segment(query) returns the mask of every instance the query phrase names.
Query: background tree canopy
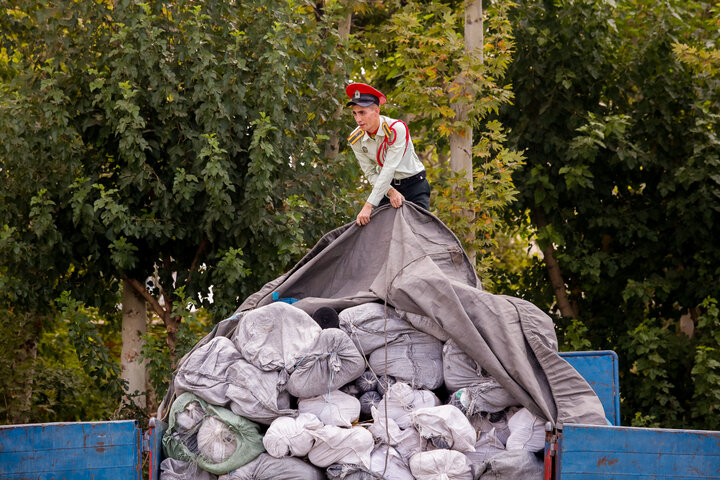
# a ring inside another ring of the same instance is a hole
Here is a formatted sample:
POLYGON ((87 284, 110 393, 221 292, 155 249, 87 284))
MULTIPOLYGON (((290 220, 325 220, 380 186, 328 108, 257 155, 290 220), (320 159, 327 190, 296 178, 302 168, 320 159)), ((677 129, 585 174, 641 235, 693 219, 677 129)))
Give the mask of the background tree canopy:
POLYGON ((478 257, 478 270, 490 290, 524 297, 554 316, 563 349, 615 349, 620 355, 623 424, 720 429, 720 321, 716 299, 720 298, 720 188, 718 7, 709 1, 573 0, 486 1, 484 6, 485 36, 480 51, 466 52, 463 34, 465 2, 397 1, 376 3, 255 0, 239 2, 19 1, 0 10, 0 305, 5 319, 0 328, 10 347, 2 356, 0 418, 6 422, 110 418, 115 412, 124 387, 119 377, 120 282, 132 285, 153 310, 144 352, 155 389, 163 389, 173 360, 267 280, 285 271, 325 232, 352 219, 364 198, 355 161, 341 142, 340 155, 325 153, 352 128, 352 119, 339 113, 348 81, 370 81, 389 95, 388 114, 407 121, 435 184, 434 210, 478 257), (473 129, 473 189, 461 176, 449 173, 450 136, 468 127, 473 129), (456 115, 459 100, 472 114, 462 122, 456 115), (76 394, 95 385, 93 398, 76 394), (472 88, 456 89, 460 78, 472 88))

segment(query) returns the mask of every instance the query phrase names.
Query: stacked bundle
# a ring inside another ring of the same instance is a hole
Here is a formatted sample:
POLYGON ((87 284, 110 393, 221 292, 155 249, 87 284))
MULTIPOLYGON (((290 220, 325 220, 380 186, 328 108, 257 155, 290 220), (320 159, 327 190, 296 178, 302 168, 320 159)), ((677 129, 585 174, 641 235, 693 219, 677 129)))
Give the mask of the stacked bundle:
POLYGON ((512 398, 503 388, 427 319, 402 316, 390 307, 371 302, 341 311, 338 328, 321 328, 307 313, 286 303, 278 302, 245 313, 230 338, 216 337, 189 353, 176 373, 173 386, 178 396, 172 406, 168 429, 163 440, 168 459, 162 463, 161 480, 204 479, 237 480, 294 479, 454 479, 501 478, 541 478, 542 464, 533 453, 544 448, 544 423, 512 398), (507 476, 498 475, 506 467, 507 476))

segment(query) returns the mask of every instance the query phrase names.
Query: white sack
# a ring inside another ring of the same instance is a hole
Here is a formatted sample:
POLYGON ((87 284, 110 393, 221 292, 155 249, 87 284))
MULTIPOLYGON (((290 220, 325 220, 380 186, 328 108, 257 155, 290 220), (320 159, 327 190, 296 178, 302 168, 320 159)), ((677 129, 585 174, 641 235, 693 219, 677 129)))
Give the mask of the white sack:
POLYGON ((302 357, 302 352, 307 351, 316 341, 322 330, 318 324, 305 312, 284 302, 275 302, 245 313, 242 317, 232 338, 236 346, 246 360, 258 368, 268 371, 294 367, 295 363, 302 357))
POLYGON ((242 360, 242 356, 231 340, 225 337, 217 337, 212 339, 206 344, 191 352, 188 356, 184 357, 173 381, 175 392, 178 396, 185 392, 191 392, 211 404, 225 406, 228 402, 227 394, 228 384, 227 377, 229 367, 242 360))
POLYGON ((331 479, 350 480, 415 480, 406 463, 395 449, 386 445, 382 445, 375 448, 371 455, 371 467, 368 469, 359 465, 345 464, 334 464, 327 468, 327 477, 331 479))
POLYGON ((315 415, 308 413, 301 413, 296 417, 279 417, 272 422, 263 438, 263 444, 268 454, 278 458, 289 455, 300 457, 306 456, 314 444, 314 438, 311 431, 322 428, 323 424, 315 415))
POLYGON ((323 480, 326 478, 323 472, 312 465, 297 458, 289 457, 276 458, 264 453, 251 462, 225 475, 220 476, 217 480, 323 480))
POLYGON ((229 406, 234 413, 256 422, 267 424, 279 416, 295 415, 296 411, 288 408, 289 396, 283 390, 280 372, 269 372, 258 369, 244 359, 231 340, 225 337, 216 337, 184 358, 173 381, 176 394, 191 392, 210 404, 221 406, 229 406))
POLYGON ((510 434, 508 423, 509 419, 520 409, 516 407, 512 407, 504 411, 491 414, 478 415, 470 418, 471 422, 475 428, 479 435, 483 433, 488 433, 494 430, 496 438, 505 445, 510 434))
MULTIPOLYGON (((230 402, 230 408, 233 412, 250 420, 267 425, 280 416, 295 416, 297 411, 289 408, 289 398, 286 392, 282 391, 282 372, 270 371, 264 371, 252 365, 243 359, 238 359, 228 370, 228 385, 226 395, 230 402)), ((198 396, 202 396, 199 392, 198 396)))
POLYGON ((478 381, 485 377, 480 366, 474 360, 458 347, 454 340, 448 340, 443 347, 442 353, 444 382, 449 391, 455 391, 474 384, 478 381))
POLYGON ((331 328, 322 331, 317 340, 309 349, 303 351, 289 377, 286 387, 289 393, 299 398, 309 398, 337 389, 358 378, 365 371, 365 361, 350 338, 340 329, 331 328))
POLYGON ((415 480, 407 464, 398 451, 387 445, 380 445, 374 449, 371 455, 371 462, 370 471, 376 474, 384 480, 415 480))
POLYGON ((322 395, 305 399, 298 400, 298 410, 301 414, 305 413, 315 415, 324 424, 345 427, 349 427, 359 419, 360 411, 360 401, 356 398, 337 390, 322 395))
POLYGON ((171 458, 166 458, 161 462, 160 469, 160 480, 217 480, 216 476, 200 468, 197 464, 171 458))
POLYGON ((542 450, 545 445, 545 422, 540 418, 531 413, 527 408, 522 408, 515 413, 508 421, 508 426, 510 433, 506 445, 506 450, 512 450, 523 449, 532 452, 536 452, 542 450))
POLYGON ((175 419, 175 431, 181 434, 193 429, 196 426, 204 419, 204 412, 201 405, 196 401, 188 403, 182 411, 176 414, 175 419))
POLYGON ((464 452, 468 460, 471 465, 478 465, 499 453, 505 451, 505 447, 502 441, 498 438, 496 430, 493 428, 488 432, 479 432, 474 452, 464 452))
POLYGON ((391 375, 398 381, 403 381, 418 389, 425 388, 432 390, 440 387, 443 383, 442 350, 443 346, 441 342, 432 336, 416 331, 412 333, 402 334, 388 344, 387 348, 380 348, 373 351, 368 360, 370 367, 379 375, 391 375))
POLYGON ((457 408, 451 405, 443 405, 418 409, 413 412, 412 417, 413 424, 423 438, 429 439, 440 437, 443 441, 442 445, 449 449, 465 452, 473 452, 476 439, 476 432, 465 415, 457 408))
POLYGON ((436 321, 429 317, 413 313, 401 311, 397 311, 401 318, 409 323, 417 330, 433 336, 442 342, 446 342, 450 337, 447 330, 438 324, 436 321))
POLYGON ((348 334, 357 347, 359 351, 367 357, 376 350, 385 346, 386 340, 391 343, 401 335, 412 333, 417 331, 414 327, 400 317, 394 308, 377 303, 367 303, 345 309, 339 313, 340 328, 348 334))
POLYGON ((229 458, 237 449, 237 437, 224 422, 214 417, 210 416, 203 420, 197 432, 197 443, 200 453, 207 459, 214 463, 218 464, 223 462, 229 458))
POLYGON ((476 479, 481 480, 539 480, 543 478, 544 470, 544 465, 543 460, 527 450, 508 450, 499 453, 479 465, 475 470, 476 479))
POLYGON ((373 435, 363 427, 343 428, 328 425, 313 432, 315 439, 315 444, 308 454, 309 461, 319 467, 324 468, 336 463, 343 464, 353 464, 360 465, 366 468, 370 468, 370 458, 374 445, 373 435))
POLYGON ((425 441, 414 427, 410 427, 402 430, 392 418, 385 418, 384 411, 376 408, 372 406, 371 411, 374 421, 368 428, 378 442, 387 444, 395 448, 406 461, 413 455, 423 450, 425 445, 425 441))
POLYGON ((440 479, 455 480, 472 480, 473 476, 469 464, 464 454, 454 450, 439 449, 435 450, 417 453, 411 457, 409 464, 412 473, 417 480, 436 480, 440 479))
POLYGON ((384 395, 383 400, 378 406, 378 411, 385 415, 385 405, 387 402, 387 416, 395 421, 399 427, 404 429, 412 426, 412 412, 418 408, 422 408, 436 406, 441 403, 434 393, 428 390, 416 390, 405 383, 399 382, 390 386, 384 395))
POLYGON ((488 412, 492 413, 501 411, 509 407, 521 404, 511 395, 492 377, 486 377, 479 380, 473 385, 458 390, 454 395, 461 405, 461 408, 469 417, 484 412, 488 412))

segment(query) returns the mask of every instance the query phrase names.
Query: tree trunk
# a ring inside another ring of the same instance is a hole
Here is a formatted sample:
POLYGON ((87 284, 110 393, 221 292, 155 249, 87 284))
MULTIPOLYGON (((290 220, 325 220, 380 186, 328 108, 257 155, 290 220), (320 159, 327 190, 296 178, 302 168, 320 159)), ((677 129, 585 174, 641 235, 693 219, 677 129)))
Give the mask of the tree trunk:
MULTIPOLYGON (((343 6, 346 10, 345 14, 338 24, 338 34, 341 39, 346 40, 349 36, 351 28, 353 11, 351 6, 352 0, 343 0, 343 6)), ((334 160, 338 157, 340 146, 340 137, 335 133, 330 133, 330 138, 326 147, 325 154, 326 159, 330 160, 334 160)), ((345 102, 342 101, 335 115, 336 120, 342 117, 345 102)))
POLYGON ((133 394, 138 391, 139 396, 133 398, 134 403, 141 408, 145 408, 146 404, 146 363, 140 360, 141 351, 144 341, 141 336, 147 332, 147 308, 144 298, 138 294, 129 281, 123 280, 122 312, 122 341, 121 360, 122 378, 128 382, 128 393, 133 394))
MULTIPOLYGON (((547 246, 542 249, 550 280, 556 299, 561 316, 568 318, 578 318, 577 308, 570 301, 567 292, 567 288, 565 284, 559 264, 555 258, 555 249, 550 241, 547 246)), ((547 222, 542 212, 536 210, 535 215, 535 220, 536 226, 540 229, 547 226, 547 222)))
MULTIPOLYGON (((452 105, 456 120, 466 125, 464 129, 451 135, 449 140, 450 146, 450 167, 452 172, 463 172, 471 191, 473 187, 473 164, 472 160, 473 132, 468 113, 468 105, 465 99, 465 77, 462 73, 455 81, 460 85, 458 98, 452 105)), ((476 0, 471 2, 467 2, 465 8, 465 25, 464 30, 465 50, 468 55, 475 55, 480 54, 480 59, 482 63, 482 48, 484 35, 483 31, 482 0, 476 0)), ((474 214, 471 210, 466 213, 470 220, 469 224, 473 226, 474 214)), ((476 252, 467 251, 471 261, 475 264, 476 252)), ((474 233, 470 232, 472 238, 474 233)))

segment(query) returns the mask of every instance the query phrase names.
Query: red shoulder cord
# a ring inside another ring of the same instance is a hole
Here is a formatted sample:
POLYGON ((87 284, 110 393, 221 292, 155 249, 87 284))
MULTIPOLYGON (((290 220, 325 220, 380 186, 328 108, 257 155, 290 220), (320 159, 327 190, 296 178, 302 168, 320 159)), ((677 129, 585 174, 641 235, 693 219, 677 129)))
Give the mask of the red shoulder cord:
POLYGON ((405 149, 403 153, 403 157, 404 157, 409 141, 409 130, 406 124, 400 120, 397 120, 389 126, 389 130, 394 134, 394 138, 391 142, 388 135, 386 135, 383 141, 377 151, 377 156, 376 160, 379 166, 382 167, 384 166, 384 161, 386 157, 387 151, 390 145, 394 144, 397 138, 397 134, 393 127, 398 122, 404 125, 406 129, 406 144, 405 149))

